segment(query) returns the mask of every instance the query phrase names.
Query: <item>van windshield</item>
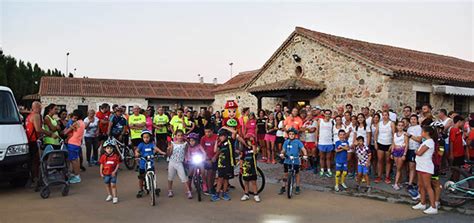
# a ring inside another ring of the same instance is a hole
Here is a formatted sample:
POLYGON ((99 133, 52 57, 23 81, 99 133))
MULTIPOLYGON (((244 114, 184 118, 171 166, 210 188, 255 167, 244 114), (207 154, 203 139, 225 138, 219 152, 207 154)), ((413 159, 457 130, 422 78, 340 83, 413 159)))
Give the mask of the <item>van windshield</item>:
POLYGON ((7 91, 0 91, 0 124, 21 124, 21 122, 17 108, 14 100, 11 93, 7 91))

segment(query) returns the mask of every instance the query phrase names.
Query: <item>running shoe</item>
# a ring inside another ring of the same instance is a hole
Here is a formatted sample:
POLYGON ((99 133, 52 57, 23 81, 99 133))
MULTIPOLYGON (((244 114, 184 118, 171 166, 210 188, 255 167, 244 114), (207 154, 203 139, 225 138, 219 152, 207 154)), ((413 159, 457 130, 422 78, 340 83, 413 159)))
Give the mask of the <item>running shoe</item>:
POLYGON ((224 192, 222 196, 222 199, 226 201, 230 201, 231 199, 230 195, 226 192, 224 192))
POLYGON ((117 204, 118 202, 118 197, 114 197, 112 202, 114 203, 112 204, 117 204))
POLYGON ((417 210, 425 210, 426 209, 426 205, 422 204, 421 205, 421 201, 420 203, 416 204, 418 205, 412 206, 412 209, 417 210))
POLYGON ((112 195, 108 195, 105 200, 107 202, 112 201, 113 198, 112 195))
POLYGON ((423 211, 425 214, 438 214, 438 209, 434 208, 430 206, 429 208, 423 211))
POLYGON ((261 200, 260 198, 259 195, 255 195, 254 198, 254 199, 258 204, 261 200))
POLYGON ((300 187, 298 186, 296 186, 295 191, 295 192, 296 195, 300 194, 300 187))
POLYGON ((379 177, 377 177, 374 181, 374 183, 380 183, 381 182, 381 178, 379 177))
POLYGON ((240 201, 241 200, 242 201, 246 201, 250 199, 249 195, 245 194, 241 197, 240 201))
POLYGON ((391 182, 390 178, 387 177, 385 180, 385 182, 386 184, 390 184, 391 182))
POLYGON ((217 194, 213 194, 211 197, 211 201, 214 202, 221 200, 220 199, 220 198, 217 194))
POLYGON ((186 192, 186 194, 188 199, 192 199, 193 197, 191 191, 190 191, 186 192))
POLYGON ((326 174, 327 177, 330 178, 333 176, 333 175, 331 171, 328 171, 326 174))
POLYGON ((324 177, 324 171, 322 169, 319 173, 319 174, 321 178, 324 177))
POLYGON ((170 198, 174 196, 174 194, 172 190, 169 190, 168 193, 168 197, 170 197, 170 198))
POLYGON ((344 189, 348 189, 348 187, 345 183, 341 183, 341 185, 344 189))
POLYGON ((338 185, 337 184, 334 188, 335 191, 337 192, 341 191, 340 190, 338 185))
POLYGON ((394 184, 393 183, 392 188, 397 191, 401 189, 399 185, 398 184, 394 184))
POLYGON ((139 198, 143 197, 144 191, 143 190, 139 190, 137 193, 136 197, 139 198))

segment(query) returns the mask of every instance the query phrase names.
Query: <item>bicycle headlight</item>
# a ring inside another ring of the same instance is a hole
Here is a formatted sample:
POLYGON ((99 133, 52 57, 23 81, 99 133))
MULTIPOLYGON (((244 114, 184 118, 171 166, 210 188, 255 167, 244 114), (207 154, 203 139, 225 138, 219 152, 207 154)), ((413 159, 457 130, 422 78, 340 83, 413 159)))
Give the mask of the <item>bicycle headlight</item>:
POLYGON ((203 162, 204 161, 204 157, 200 154, 196 154, 192 156, 192 163, 195 164, 199 164, 203 162))

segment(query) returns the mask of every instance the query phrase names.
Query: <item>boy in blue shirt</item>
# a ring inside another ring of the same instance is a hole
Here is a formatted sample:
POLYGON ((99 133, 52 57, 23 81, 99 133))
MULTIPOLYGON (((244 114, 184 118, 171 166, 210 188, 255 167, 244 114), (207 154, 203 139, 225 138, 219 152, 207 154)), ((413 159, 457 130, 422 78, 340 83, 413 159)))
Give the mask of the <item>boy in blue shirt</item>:
POLYGON ((288 170, 291 164, 294 162, 294 168, 296 176, 296 183, 295 194, 300 194, 300 176, 299 172, 301 163, 299 156, 302 151, 303 155, 303 159, 307 160, 307 152, 303 144, 300 140, 296 138, 298 132, 295 128, 291 128, 287 130, 288 138, 284 143, 280 156, 283 160, 284 157, 284 171, 283 184, 281 189, 279 193, 280 195, 285 193, 287 185, 288 170), (294 157, 293 161, 289 158, 294 157))
POLYGON ((338 132, 338 136, 339 140, 335 142, 335 151, 336 153, 335 158, 336 164, 335 187, 335 191, 338 192, 339 190, 339 183, 344 189, 348 189, 345 183, 345 178, 347 174, 348 169, 347 152, 349 149, 349 144, 347 140, 346 139, 346 132, 342 129, 338 132), (339 178, 340 176, 340 180, 339 182, 339 178))

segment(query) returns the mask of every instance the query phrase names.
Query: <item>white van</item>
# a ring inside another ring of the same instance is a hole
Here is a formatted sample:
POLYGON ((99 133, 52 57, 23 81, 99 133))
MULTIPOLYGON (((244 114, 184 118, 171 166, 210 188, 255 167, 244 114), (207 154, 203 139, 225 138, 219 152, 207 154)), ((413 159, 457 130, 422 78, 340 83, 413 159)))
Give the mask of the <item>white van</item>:
POLYGON ((29 173, 28 164, 30 157, 28 146, 28 142, 25 131, 20 118, 20 114, 12 92, 8 87, 0 86, 0 181, 7 181, 16 186, 24 186, 29 178, 29 173))

